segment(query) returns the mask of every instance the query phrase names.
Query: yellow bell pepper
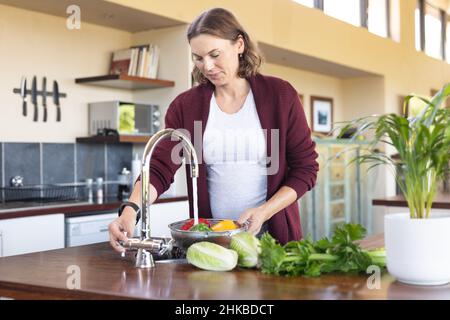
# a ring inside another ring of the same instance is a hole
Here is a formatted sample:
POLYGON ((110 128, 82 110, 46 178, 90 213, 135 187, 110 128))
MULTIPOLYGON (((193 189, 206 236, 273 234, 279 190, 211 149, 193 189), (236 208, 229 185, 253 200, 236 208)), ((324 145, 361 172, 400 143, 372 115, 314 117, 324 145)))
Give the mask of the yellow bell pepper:
POLYGON ((231 230, 237 229, 237 227, 235 223, 231 220, 223 220, 213 225, 211 228, 214 231, 218 231, 216 232, 231 230))

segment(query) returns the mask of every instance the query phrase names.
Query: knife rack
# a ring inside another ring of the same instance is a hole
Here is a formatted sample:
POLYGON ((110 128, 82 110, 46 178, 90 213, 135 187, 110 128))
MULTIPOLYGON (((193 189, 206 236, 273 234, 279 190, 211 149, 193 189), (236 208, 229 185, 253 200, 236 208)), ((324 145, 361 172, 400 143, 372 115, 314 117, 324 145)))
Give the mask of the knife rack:
MULTIPOLYGON (((13 91, 13 93, 18 94, 20 95, 21 91, 20 88, 14 88, 13 91)), ((43 96, 43 91, 37 90, 36 92, 37 96, 43 96)), ((49 91, 47 91, 46 94, 46 96, 51 97, 53 96, 53 92, 49 91)), ((66 93, 59 93, 59 97, 62 98, 63 98, 67 97, 66 93)), ((26 95, 31 94, 32 91, 27 89, 26 91, 26 95)))

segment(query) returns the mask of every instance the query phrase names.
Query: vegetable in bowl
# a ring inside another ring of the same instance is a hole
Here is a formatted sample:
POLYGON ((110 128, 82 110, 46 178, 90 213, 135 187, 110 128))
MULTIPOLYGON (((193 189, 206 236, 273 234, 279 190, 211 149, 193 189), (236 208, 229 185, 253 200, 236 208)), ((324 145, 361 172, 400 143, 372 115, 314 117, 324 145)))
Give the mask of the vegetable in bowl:
POLYGON ((207 219, 201 218, 198 219, 199 223, 194 226, 194 219, 189 220, 179 229, 185 231, 208 231, 219 232, 238 229, 238 225, 232 220, 221 220, 215 223, 207 219))
POLYGON ((229 247, 231 236, 238 233, 246 231, 249 226, 245 223, 241 225, 236 221, 232 221, 222 228, 215 228, 215 231, 212 227, 226 220, 210 218, 212 219, 199 219, 199 225, 201 223, 206 224, 201 226, 194 226, 193 219, 190 219, 179 221, 169 224, 169 227, 172 237, 175 241, 175 245, 180 248, 187 250, 189 246, 197 242, 203 241, 207 241, 222 245, 222 246, 229 247), (211 226, 212 231, 208 230, 207 226, 211 226))
POLYGON ((200 223, 198 224, 193 226, 188 230, 191 231, 212 231, 212 230, 208 224, 204 223, 200 223))
MULTIPOLYGON (((194 219, 189 219, 188 221, 181 226, 180 230, 188 231, 192 231, 194 230, 190 230, 194 227, 194 219)), ((198 219, 200 225, 201 224, 205 224, 209 227, 211 227, 210 223, 207 219, 201 218, 198 219)))

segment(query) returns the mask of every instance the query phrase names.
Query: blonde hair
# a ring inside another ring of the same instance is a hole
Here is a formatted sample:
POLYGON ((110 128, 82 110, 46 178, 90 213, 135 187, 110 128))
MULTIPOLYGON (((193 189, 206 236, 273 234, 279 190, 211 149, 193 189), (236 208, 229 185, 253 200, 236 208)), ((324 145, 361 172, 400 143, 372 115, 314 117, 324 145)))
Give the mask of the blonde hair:
MULTIPOLYGON (((245 78, 256 75, 262 63, 263 59, 256 45, 251 40, 248 34, 232 13, 222 8, 214 8, 204 12, 195 19, 190 25, 188 29, 187 36, 188 41, 197 36, 203 34, 207 34, 211 35, 234 42, 241 36, 244 42, 244 52, 240 55, 239 60, 238 77, 245 78)), ((199 83, 204 83, 208 81, 197 67, 194 66, 194 68, 192 72, 193 80, 199 83)))

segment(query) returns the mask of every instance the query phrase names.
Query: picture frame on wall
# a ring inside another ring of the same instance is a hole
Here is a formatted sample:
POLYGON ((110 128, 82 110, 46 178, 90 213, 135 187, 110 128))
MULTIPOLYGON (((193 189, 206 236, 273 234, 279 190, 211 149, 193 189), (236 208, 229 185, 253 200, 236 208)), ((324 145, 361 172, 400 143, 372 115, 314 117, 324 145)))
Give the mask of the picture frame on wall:
POLYGON ((311 96, 311 130, 316 133, 328 134, 332 132, 333 126, 333 99, 325 97, 311 96))
POLYGON ((405 106, 405 100, 406 96, 400 95, 398 99, 399 99, 399 114, 404 117, 407 118, 409 117, 409 104, 408 102, 405 106))

